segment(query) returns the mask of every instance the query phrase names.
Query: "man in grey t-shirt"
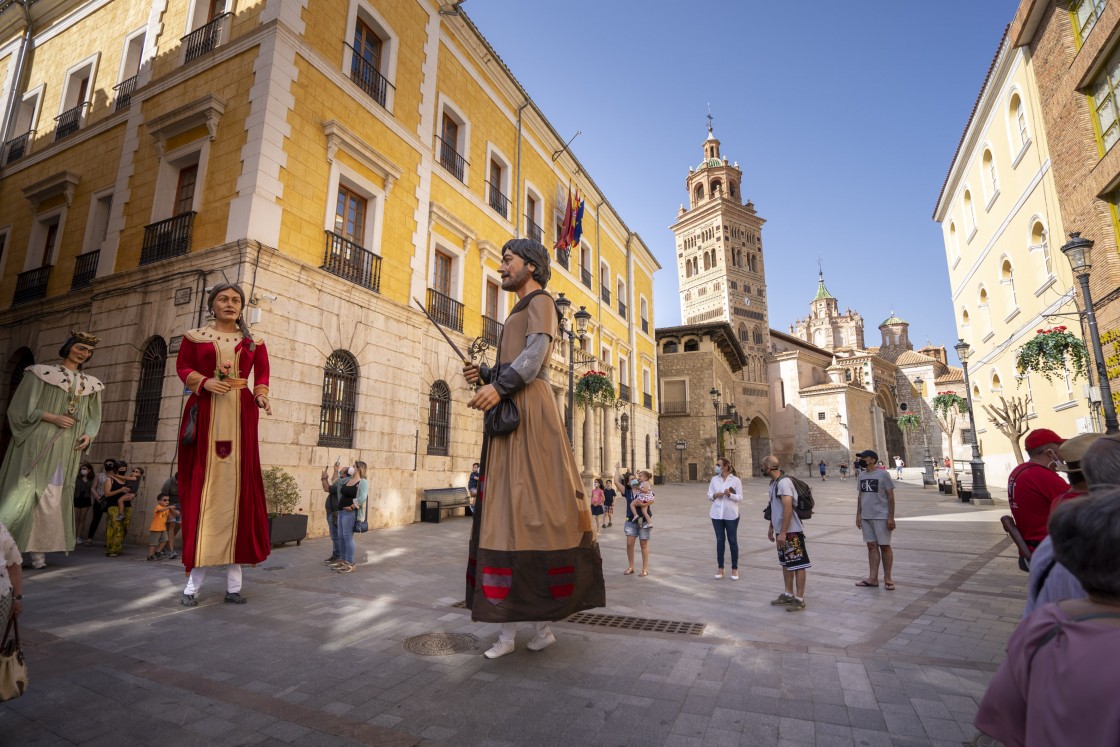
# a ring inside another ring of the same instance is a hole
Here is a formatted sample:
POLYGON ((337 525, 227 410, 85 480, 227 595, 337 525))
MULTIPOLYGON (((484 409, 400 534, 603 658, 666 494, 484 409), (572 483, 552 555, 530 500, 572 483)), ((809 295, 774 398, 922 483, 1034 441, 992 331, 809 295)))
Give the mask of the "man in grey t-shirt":
POLYGON ((787 610, 793 612, 806 609, 805 592, 807 569, 811 567, 801 521, 795 510, 796 489, 791 480, 785 476, 776 457, 771 454, 763 459, 762 471, 770 477, 770 504, 771 520, 768 532, 768 539, 776 544, 779 562, 782 567, 784 590, 771 604, 786 606, 787 610))
POLYGON ((891 547, 891 533, 895 527, 895 509, 894 484, 888 470, 880 468, 878 456, 874 451, 866 450, 859 453, 861 472, 857 478, 858 495, 855 522, 857 528, 861 528, 868 549, 869 573, 868 578, 855 582, 858 587, 879 587, 878 575, 880 560, 883 567, 884 585, 887 590, 895 590, 892 577, 893 555, 891 547))

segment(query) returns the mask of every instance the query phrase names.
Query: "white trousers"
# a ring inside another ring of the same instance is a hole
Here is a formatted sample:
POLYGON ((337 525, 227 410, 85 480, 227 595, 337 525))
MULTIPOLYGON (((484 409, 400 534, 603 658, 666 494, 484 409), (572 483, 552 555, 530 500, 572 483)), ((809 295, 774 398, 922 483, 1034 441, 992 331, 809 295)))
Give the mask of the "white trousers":
MULTIPOLYGON (((514 642, 518 623, 514 622, 502 623, 498 641, 504 643, 514 642)), ((535 633, 538 637, 549 633, 548 621, 537 621, 533 623, 535 633)))
MULTIPOLYGON (((215 566, 216 571, 225 568, 227 572, 227 593, 233 593, 239 592, 242 586, 242 567, 238 564, 230 564, 225 566, 215 566)), ((204 567, 195 567, 190 573, 183 594, 192 595, 197 593, 203 584, 208 568, 204 567)))

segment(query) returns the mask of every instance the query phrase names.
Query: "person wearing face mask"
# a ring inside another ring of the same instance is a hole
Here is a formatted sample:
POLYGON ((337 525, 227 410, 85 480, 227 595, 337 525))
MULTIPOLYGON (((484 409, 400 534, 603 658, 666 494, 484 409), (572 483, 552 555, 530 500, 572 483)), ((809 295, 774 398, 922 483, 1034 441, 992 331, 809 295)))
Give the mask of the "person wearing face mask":
POLYGON ((135 496, 134 487, 138 487, 138 481, 131 480, 127 462, 118 460, 114 464, 114 469, 106 485, 104 496, 109 505, 109 516, 106 528, 106 543, 105 556, 116 557, 122 553, 124 538, 129 526, 131 517, 132 501, 135 496), (117 520, 118 512, 122 518, 117 520))
MULTIPOLYGON (((1008 477, 1008 497, 1013 518, 1027 546, 1033 549, 1047 536, 1047 526, 1053 501, 1068 490, 1070 486, 1055 472, 1066 468, 1058 453, 1064 440, 1050 429, 1035 429, 1028 434, 1024 442, 1029 460, 1015 467, 1008 477)), ((1029 561, 1022 555, 1019 559, 1019 568, 1025 572, 1029 572, 1029 561)))
POLYGON ((355 545, 354 540, 354 527, 356 522, 360 520, 365 510, 368 494, 368 481, 365 476, 366 464, 361 461, 357 461, 346 470, 347 480, 338 482, 339 498, 337 516, 337 530, 340 549, 340 559, 330 567, 340 573, 351 573, 357 569, 354 560, 355 545))
MULTIPOLYGON (((640 525, 635 521, 635 515, 632 505, 640 483, 636 475, 622 470, 621 465, 616 462, 615 469, 615 482, 621 487, 623 500, 626 506, 626 521, 623 525, 626 541, 626 550, 628 561, 628 566, 623 575, 631 575, 635 573, 635 545, 639 543, 642 562, 642 569, 638 575, 642 577, 648 576, 649 551, 648 543, 652 529, 650 524, 640 525)), ((651 519, 652 517, 652 508, 648 508, 651 519)))
POLYGON ((103 470, 96 476, 92 490, 93 502, 90 521, 85 542, 86 547, 92 545, 93 538, 99 528, 102 518, 108 512, 109 502, 105 497, 105 491, 109 488, 110 476, 115 470, 115 459, 106 459, 103 464, 103 470))
POLYGON ((79 468, 75 483, 73 504, 74 508, 74 533, 76 545, 81 532, 81 528, 85 525, 93 503, 93 489, 96 479, 93 466, 87 462, 82 462, 79 468))
POLYGON ((731 462, 724 458, 718 458, 716 463, 713 476, 709 484, 707 496, 711 504, 710 516, 716 535, 716 547, 717 569, 714 577, 718 580, 724 578, 725 543, 730 546, 731 564, 730 579, 738 581, 738 554, 737 529, 739 522, 739 504, 743 497, 741 480, 735 475, 731 462))

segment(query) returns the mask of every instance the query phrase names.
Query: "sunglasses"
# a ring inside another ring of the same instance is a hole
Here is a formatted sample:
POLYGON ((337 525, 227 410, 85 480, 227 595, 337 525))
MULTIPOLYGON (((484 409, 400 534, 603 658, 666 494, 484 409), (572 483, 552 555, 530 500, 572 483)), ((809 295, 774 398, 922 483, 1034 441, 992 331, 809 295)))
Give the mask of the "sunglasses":
POLYGON ((765 466, 764 471, 769 472, 776 471, 780 470, 780 466, 773 466, 771 467, 766 467, 765 466))

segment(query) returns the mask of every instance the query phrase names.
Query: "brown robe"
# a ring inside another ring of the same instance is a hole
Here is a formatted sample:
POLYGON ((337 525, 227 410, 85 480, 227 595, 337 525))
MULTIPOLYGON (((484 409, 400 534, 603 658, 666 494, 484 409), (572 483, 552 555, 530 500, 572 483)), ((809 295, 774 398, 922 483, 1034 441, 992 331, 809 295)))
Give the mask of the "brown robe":
MULTIPOLYGON (((560 620, 576 612, 606 605, 601 559, 587 498, 551 387, 545 379, 537 378, 512 395, 520 414, 520 427, 509 435, 484 438, 481 478, 470 542, 465 603, 475 621, 496 622, 560 620)), ((519 301, 506 320, 499 353, 501 363, 511 362, 523 351, 528 334, 542 333, 557 338, 558 318, 553 298, 545 292, 519 301)))

